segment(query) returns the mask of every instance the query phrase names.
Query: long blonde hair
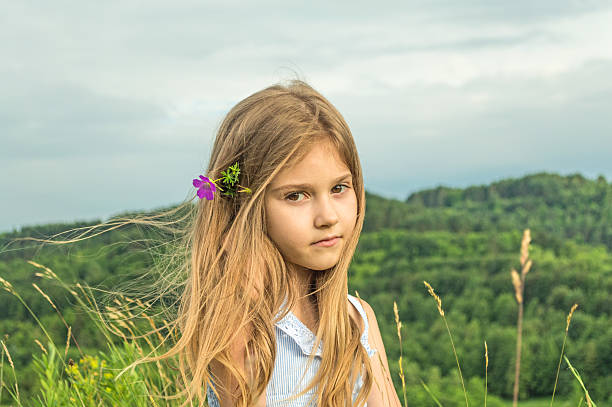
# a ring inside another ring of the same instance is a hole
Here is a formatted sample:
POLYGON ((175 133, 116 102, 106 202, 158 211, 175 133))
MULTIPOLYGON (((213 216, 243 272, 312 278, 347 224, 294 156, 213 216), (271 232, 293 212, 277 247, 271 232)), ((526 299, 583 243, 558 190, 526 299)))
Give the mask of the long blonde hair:
MULTIPOLYGON (((281 170, 300 160, 314 144, 323 141, 330 141, 351 172, 357 201, 356 225, 343 248, 338 263, 330 269, 314 273, 312 295, 318 311, 319 320, 314 349, 324 342, 320 366, 315 376, 300 394, 317 387, 314 397, 318 406, 343 407, 352 405, 352 394, 358 375, 362 375, 363 385, 357 396, 355 406, 363 406, 372 387, 372 371, 368 355, 361 343, 359 324, 349 316, 347 303, 348 285, 348 269, 362 229, 365 212, 365 195, 361 166, 352 134, 343 117, 328 100, 302 80, 293 80, 285 84, 276 84, 250 95, 232 108, 219 126, 206 173, 210 179, 220 178, 221 172, 237 161, 240 165, 240 185, 249 187, 253 193, 239 193, 232 200, 217 195, 211 200, 200 200, 195 206, 189 200, 164 215, 180 214, 182 238, 174 243, 173 265, 164 269, 163 279, 158 280, 159 293, 181 287, 180 300, 174 320, 164 327, 178 334, 164 354, 141 358, 123 370, 126 371, 136 364, 178 357, 178 365, 184 388, 177 396, 186 396, 185 406, 197 399, 203 405, 206 386, 219 390, 220 381, 212 375, 211 366, 220 366, 232 376, 240 391, 234 406, 249 407, 264 393, 272 374, 276 353, 274 324, 295 306, 300 294, 296 276, 290 272, 279 250, 267 235, 264 199, 266 188, 281 170), (247 375, 232 357, 231 346, 239 332, 247 332, 246 349, 251 367, 247 375), (287 302, 283 314, 278 312, 286 298, 287 302)), ((156 226, 176 234, 176 229, 154 216, 131 219, 124 222, 156 226)), ((316 355, 313 351, 308 360, 309 365, 316 355)))
POLYGON ((324 137, 331 141, 352 173, 358 211, 354 232, 345 246, 337 264, 327 271, 315 274, 315 296, 320 318, 315 348, 321 340, 324 344, 320 366, 316 375, 303 392, 317 386, 317 405, 336 407, 352 405, 352 393, 358 373, 363 373, 364 384, 357 398, 357 406, 363 405, 372 386, 371 369, 368 356, 360 341, 360 327, 349 315, 347 305, 347 273, 362 228, 365 211, 365 196, 361 166, 351 131, 342 116, 328 100, 303 81, 293 80, 288 85, 277 84, 250 95, 231 109, 219 127, 207 170, 207 177, 217 179, 222 171, 235 162, 240 162, 240 184, 250 187, 252 194, 240 193, 232 200, 223 199, 203 200, 199 201, 190 239, 190 255, 187 282, 180 306, 177 320, 181 333, 180 338, 165 355, 179 354, 180 366, 188 365, 190 384, 187 388, 190 398, 196 394, 203 398, 203 390, 211 381, 209 365, 213 361, 225 367, 239 384, 241 394, 236 405, 249 406, 263 393, 271 377, 276 351, 274 332, 275 317, 285 298, 289 300, 287 310, 292 308, 298 296, 297 284, 276 247, 267 235, 264 202, 265 190, 279 171, 291 162, 297 162, 313 145, 324 137), (254 377, 245 377, 231 359, 229 346, 242 327, 251 327, 246 349, 254 363, 254 377))

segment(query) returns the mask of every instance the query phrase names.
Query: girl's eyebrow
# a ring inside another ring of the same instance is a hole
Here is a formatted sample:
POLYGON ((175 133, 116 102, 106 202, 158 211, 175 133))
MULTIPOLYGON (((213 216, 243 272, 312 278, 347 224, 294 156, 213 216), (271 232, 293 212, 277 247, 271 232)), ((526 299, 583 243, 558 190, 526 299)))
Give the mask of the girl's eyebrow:
MULTIPOLYGON (((271 192, 276 192, 281 190, 290 189, 305 189, 312 188, 312 184, 289 184, 275 188, 271 192)), ((334 183, 336 183, 349 178, 353 178, 351 173, 347 173, 342 175, 334 180, 334 183)))

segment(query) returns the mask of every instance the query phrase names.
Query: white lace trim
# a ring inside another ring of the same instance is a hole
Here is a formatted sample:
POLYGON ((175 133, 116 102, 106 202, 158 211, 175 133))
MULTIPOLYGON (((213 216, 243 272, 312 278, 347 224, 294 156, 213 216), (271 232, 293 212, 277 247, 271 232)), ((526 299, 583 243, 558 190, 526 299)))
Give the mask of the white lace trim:
MULTIPOLYGON (((310 356, 313 350, 316 338, 315 334, 307 327, 289 310, 284 318, 277 322, 276 326, 284 332, 292 337, 305 355, 310 356)), ((364 331, 361 336, 360 340, 370 358, 378 351, 370 347, 368 341, 368 331, 369 325, 363 307, 355 297, 349 295, 349 300, 355 305, 364 321, 364 331)), ((321 342, 320 342, 315 355, 321 357, 323 351, 321 342)))
MULTIPOLYGON (((305 355, 310 355, 314 347, 316 337, 290 310, 289 313, 281 320, 276 324, 279 328, 294 339, 305 355)), ((320 342, 315 355, 322 357, 322 343, 320 342)))

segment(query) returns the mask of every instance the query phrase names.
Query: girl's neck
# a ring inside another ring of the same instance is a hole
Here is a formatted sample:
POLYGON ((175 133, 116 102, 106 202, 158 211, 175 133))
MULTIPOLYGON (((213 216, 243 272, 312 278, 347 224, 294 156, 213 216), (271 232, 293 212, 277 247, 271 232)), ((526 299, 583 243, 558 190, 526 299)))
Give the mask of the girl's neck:
POLYGON ((318 327, 319 319, 318 307, 315 301, 311 300, 315 296, 308 296, 308 297, 300 299, 292 311, 295 316, 308 328, 309 328, 311 332, 316 333, 318 327))
MULTIPOLYGON (((303 267, 291 264, 289 267, 289 272, 293 273, 296 277, 297 282, 298 286, 298 290, 300 301, 307 299, 305 297, 313 291, 315 283, 314 278, 314 271, 303 267)), ((309 296, 307 298, 311 298, 314 296, 309 296)))
POLYGON ((295 273, 296 278, 298 285, 298 299, 295 308, 292 312, 308 327, 314 332, 316 332, 315 328, 318 324, 318 310, 316 298, 316 295, 311 294, 315 289, 314 271, 299 266, 291 265, 291 272, 295 273))

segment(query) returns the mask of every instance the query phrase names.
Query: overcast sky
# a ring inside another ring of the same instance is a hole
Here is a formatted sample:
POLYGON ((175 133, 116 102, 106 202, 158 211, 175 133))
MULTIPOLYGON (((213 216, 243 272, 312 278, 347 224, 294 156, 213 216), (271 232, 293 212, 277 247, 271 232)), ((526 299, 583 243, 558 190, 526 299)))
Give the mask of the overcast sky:
POLYGON ((101 219, 125 210, 151 209, 180 202, 194 192, 190 181, 206 167, 215 132, 224 115, 237 101, 271 84, 299 75, 333 102, 352 128, 363 166, 366 190, 402 200, 412 192, 441 185, 461 187, 544 171, 566 174, 578 172, 591 179, 601 174, 612 181, 612 1, 406 1, 391 3, 345 1, 298 4, 284 1, 231 2, 230 1, 3 2, 0 25, 0 232, 38 223, 101 219))

